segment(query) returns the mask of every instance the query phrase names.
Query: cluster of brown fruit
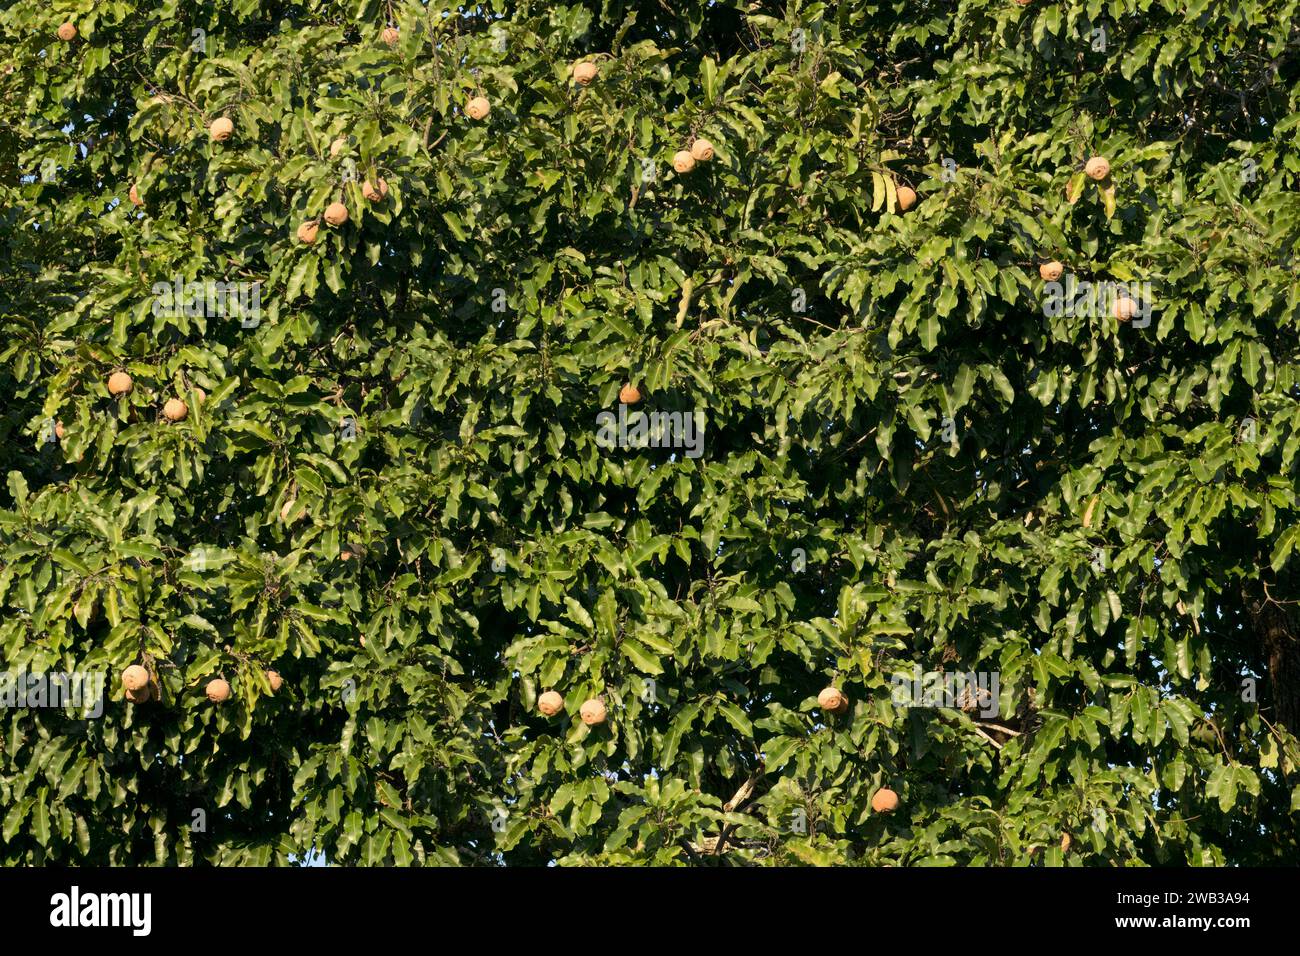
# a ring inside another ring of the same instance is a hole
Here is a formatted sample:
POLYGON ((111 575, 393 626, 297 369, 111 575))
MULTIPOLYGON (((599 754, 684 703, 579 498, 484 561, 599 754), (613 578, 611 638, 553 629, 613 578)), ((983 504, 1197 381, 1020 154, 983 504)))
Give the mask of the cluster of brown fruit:
MULTIPOLYGON (((1085 176, 1097 182, 1102 182, 1109 177, 1111 166, 1107 157, 1094 155, 1087 160, 1084 167, 1085 176)), ((1136 306, 1133 300, 1125 296, 1117 296, 1112 307, 1112 315, 1121 322, 1129 322, 1136 313, 1136 306)), ((1048 283, 1058 281, 1064 273, 1064 264, 1057 260, 1050 260, 1039 265, 1040 278, 1048 283)))
MULTIPOLYGON (((823 689, 818 696, 818 705, 824 712, 837 715, 841 715, 847 712, 850 706, 849 698, 838 687, 830 686, 823 689)), ((892 789, 882 788, 874 794, 871 800, 872 811, 879 813, 888 813, 894 811, 900 802, 898 796, 892 789)))
POLYGON ((697 162, 709 162, 715 157, 715 148, 709 140, 702 138, 695 138, 689 147, 678 151, 673 158, 673 168, 679 174, 685 174, 691 172, 696 166, 697 162))
MULTIPOLYGON (((323 215, 324 220, 329 226, 337 227, 346 223, 350 219, 350 214, 346 205, 340 201, 336 201, 327 206, 323 215)), ((302 242, 309 245, 314 243, 318 236, 320 219, 303 222, 297 229, 297 238, 302 242)), ((386 184, 384 184, 384 191, 386 194, 386 184)), ((368 181, 365 186, 369 187, 368 181)))
MULTIPOLYGON (((585 701, 581 706, 579 712, 580 719, 588 726, 594 726, 604 723, 607 718, 607 711, 606 706, 601 698, 592 698, 585 701)), ((564 710, 565 704, 563 696, 556 691, 545 691, 538 699, 537 705, 540 713, 547 717, 553 717, 564 710)))
MULTIPOLYGON (((111 374, 107 381, 107 388, 112 397, 120 397, 130 392, 133 387, 133 379, 129 374, 123 371, 118 371, 111 374)), ((188 406, 186 402, 179 398, 174 397, 167 400, 164 404, 162 412, 164 418, 170 422, 178 422, 184 420, 188 415, 188 406)), ((206 396, 204 390, 195 388, 201 402, 206 396)), ((61 423, 55 426, 58 437, 62 437, 61 423)))

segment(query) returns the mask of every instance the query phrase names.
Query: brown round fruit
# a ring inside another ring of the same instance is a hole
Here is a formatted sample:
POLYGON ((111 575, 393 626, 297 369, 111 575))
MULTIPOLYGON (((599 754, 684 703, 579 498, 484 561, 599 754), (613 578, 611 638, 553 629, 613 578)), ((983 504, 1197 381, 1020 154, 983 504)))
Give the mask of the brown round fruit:
POLYGON ((641 392, 633 385, 629 383, 621 387, 619 394, 619 400, 621 404, 631 405, 640 402, 642 398, 641 392))
POLYGON ((66 42, 73 40, 77 35, 78 32, 76 26, 71 22, 65 22, 57 29, 57 34, 60 39, 66 42))
POLYGON ((1072 842, 1071 835, 1067 832, 1062 834, 1060 842, 1060 849, 1062 853, 1068 852, 1072 842))
POLYGON ((688 173, 694 169, 696 165, 696 159, 689 150, 683 149, 674 154, 673 161, 673 166, 675 171, 680 174, 684 174, 688 173))
POLYGON ((713 144, 708 139, 698 138, 693 143, 690 149, 690 153, 695 160, 703 162, 711 161, 714 157, 715 151, 713 144))
POLYGON ((130 375, 124 372, 119 371, 110 375, 107 384, 108 389, 111 395, 116 396, 120 396, 130 391, 133 385, 133 381, 130 375))
POLYGON ((306 244, 313 244, 316 240, 319 229, 319 223, 315 221, 309 221, 301 224, 298 228, 296 233, 298 240, 306 244))
POLYGON ((132 184, 129 190, 129 199, 132 204, 138 207, 143 205, 143 201, 139 193, 136 185, 132 184))
POLYGON ((849 702, 847 697, 836 687, 827 687, 818 694, 818 705, 825 711, 838 714, 842 713, 848 709, 849 702))
POLYGON ((381 34, 382 41, 390 47, 395 46, 399 40, 400 34, 398 29, 390 26, 385 28, 381 34))
POLYGON ((265 675, 270 686, 272 693, 278 692, 283 685, 283 679, 276 670, 267 670, 265 675))
POLYGON ((65 434, 65 429, 64 425, 61 421, 57 421, 55 425, 55 435, 57 439, 62 440, 65 434))
POLYGON ((330 150, 330 158, 336 158, 348 148, 348 141, 346 137, 338 137, 331 143, 330 150))
POLYGON ((143 704, 149 702, 153 697, 151 689, 147 684, 138 690, 125 690, 125 697, 131 704, 143 704))
POLYGON ((1136 306, 1134 300, 1126 296, 1117 296, 1114 302, 1112 310, 1113 315, 1121 322, 1127 322, 1131 320, 1136 312, 1136 306))
POLYGON ((124 669, 121 676, 122 683, 125 690, 134 692, 147 687, 149 680, 148 671, 142 666, 133 664, 124 669))
POLYGON ((362 193, 364 198, 368 201, 373 202, 377 202, 385 198, 388 192, 388 186, 385 180, 381 178, 374 185, 368 180, 364 181, 362 185, 362 193))
POLYGON ((188 414, 188 406, 183 400, 176 398, 171 398, 165 404, 163 410, 163 414, 166 419, 171 422, 177 422, 185 419, 188 414))
POLYGON ((580 716, 585 725, 592 726, 604 723, 607 717, 606 705, 597 697, 584 702, 580 709, 580 716))
POLYGON ((896 192, 897 201, 900 211, 906 211, 913 207, 917 200, 917 193, 910 187, 904 185, 897 187, 896 192))
POLYGON ((1109 175, 1110 169, 1109 161, 1105 157, 1099 156, 1093 156, 1086 161, 1085 168, 1085 172, 1088 177, 1097 181, 1104 179, 1109 175))
POLYGON ((900 802, 896 793, 890 789, 886 788, 882 788, 872 797, 871 804, 872 810, 879 813, 886 813, 894 811, 900 802))
POLYGON ((226 117, 221 117, 213 121, 210 128, 210 139, 215 142, 223 142, 229 139, 233 133, 234 127, 233 121, 226 117))
POLYGON ((229 699, 231 692, 230 684, 224 679, 218 678, 212 680, 206 685, 205 692, 208 699, 215 703, 222 703, 229 699))
POLYGON ((1045 281, 1052 282, 1059 280, 1063 274, 1064 268, 1063 264, 1055 259, 1047 262, 1040 264, 1039 269, 1040 278, 1045 281))
POLYGON ((580 85, 585 86, 592 82, 599 75, 599 68, 597 64, 592 62, 577 62, 573 68, 573 73, 575 81, 580 85))
POLYGON ((324 218, 327 223, 332 226, 338 226, 347 222, 349 218, 349 213, 346 205, 341 202, 334 202, 327 207, 324 214, 324 218))
POLYGON ((564 699, 558 692, 552 691, 546 691, 538 699, 538 709, 544 716, 551 717, 561 712, 564 708, 564 699))
POLYGON ((486 97, 478 96, 469 100, 465 110, 467 115, 474 120, 482 120, 489 114, 491 107, 490 103, 486 97))

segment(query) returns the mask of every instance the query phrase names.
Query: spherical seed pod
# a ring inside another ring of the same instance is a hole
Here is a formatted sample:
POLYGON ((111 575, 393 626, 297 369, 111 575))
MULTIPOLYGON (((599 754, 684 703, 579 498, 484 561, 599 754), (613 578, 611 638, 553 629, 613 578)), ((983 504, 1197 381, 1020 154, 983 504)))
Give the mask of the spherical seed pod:
POLYGON ((642 394, 634 384, 628 383, 621 387, 619 394, 619 402, 626 405, 636 404, 642 400, 642 394))
POLYGON ((917 193, 910 187, 903 185, 896 188, 896 194, 898 206, 901 211, 906 211, 913 207, 917 200, 917 193))
POLYGON ((364 181, 362 185, 362 193, 364 198, 368 201, 373 202, 377 202, 385 198, 388 192, 388 186, 385 180, 380 177, 374 185, 368 180, 364 181))
POLYGON ((210 129, 210 139, 215 142, 223 142, 229 139, 233 133, 234 127, 233 121, 227 117, 220 117, 212 122, 210 129))
POLYGON ((564 709, 564 699, 558 692, 552 691, 546 691, 538 699, 537 704, 539 712, 545 716, 549 717, 554 716, 559 713, 564 709))
POLYGON ((151 689, 147 684, 136 690, 125 690, 125 696, 126 700, 131 703, 137 705, 149 702, 153 697, 151 689))
POLYGON ((270 686, 272 693, 278 692, 283 685, 283 680, 280 674, 274 670, 266 670, 265 675, 270 686))
POLYGON ((1098 181, 1106 178, 1109 174, 1111 168, 1107 158, 1100 156, 1093 156, 1086 161, 1085 168, 1085 172, 1088 177, 1098 181))
POLYGON ((315 221, 310 221, 300 224, 296 233, 298 240, 306 244, 312 244, 316 241, 319 229, 319 223, 315 221))
POLYGON ((696 165, 696 159, 689 150, 682 149, 676 152, 673 158, 673 166, 675 171, 680 174, 684 174, 688 173, 694 169, 696 165))
POLYGON ((336 158, 348 148, 348 141, 346 137, 340 136, 332 141, 330 148, 330 158, 336 158))
POLYGON ((149 680, 148 671, 142 665, 134 664, 124 669, 121 676, 122 684, 125 690, 135 692, 147 687, 149 680))
POLYGON ((207 394, 203 388, 195 386, 194 391, 200 403, 206 402, 207 398, 207 394))
POLYGON ((489 100, 483 96, 478 96, 469 100, 465 109, 466 114, 473 120, 482 120, 489 114, 491 106, 489 100))
POLYGON ((714 146, 709 140, 702 138, 697 138, 693 143, 690 149, 690 153, 695 160, 702 162, 710 161, 714 158, 715 152, 714 146))
POLYGON ((381 38, 384 43, 390 47, 395 46, 400 38, 400 34, 397 28, 389 26, 384 28, 381 34, 381 38))
POLYGON ((163 410, 163 414, 166 419, 171 422, 177 422, 185 419, 188 414, 188 406, 184 401, 178 398, 171 398, 165 404, 163 410))
POLYGON ((107 382, 107 386, 110 394, 116 397, 125 394, 130 391, 133 385, 133 381, 130 375, 124 372, 120 371, 110 375, 107 382))
POLYGON ((580 709, 580 717, 586 725, 593 726, 605 723, 607 716, 606 705, 598 698, 593 698, 584 702, 580 709))
POLYGON ((1126 296, 1117 296, 1114 301, 1112 308, 1112 315, 1121 322, 1127 322, 1131 320, 1136 313, 1136 305, 1133 299, 1126 296))
POLYGON ((143 205, 143 201, 135 184, 131 184, 128 195, 130 201, 133 205, 138 207, 143 205))
POLYGON ((206 684, 205 693, 208 699, 215 703, 222 703, 229 699, 231 692, 231 688, 229 684, 226 680, 220 678, 216 678, 206 684))
POLYGON ((838 714, 847 710, 849 703, 848 698, 837 687, 827 687, 818 694, 818 705, 825 711, 838 714))
POLYGON ((64 425, 61 421, 57 421, 55 425, 55 435, 57 439, 62 440, 65 434, 65 429, 64 425))
POLYGON ((76 26, 70 21, 60 25, 57 31, 59 39, 68 43, 77 36, 78 32, 76 26))
POLYGON ((586 61, 575 63, 573 67, 573 75, 576 82, 581 86, 585 86, 592 82, 599 74, 599 67, 597 63, 586 61))
POLYGON ((347 222, 349 218, 349 212, 345 204, 341 202, 335 202, 326 207, 324 218, 327 223, 332 226, 339 226, 347 222))
POLYGON ((1052 282, 1059 280, 1063 274, 1064 268, 1062 263, 1056 260, 1053 260, 1040 264, 1039 269, 1040 278, 1045 281, 1052 282))
POLYGON ((894 811, 897 807, 899 803, 899 799, 896 793, 890 789, 886 788, 882 788, 872 797, 871 804, 872 810, 879 813, 888 813, 894 811))

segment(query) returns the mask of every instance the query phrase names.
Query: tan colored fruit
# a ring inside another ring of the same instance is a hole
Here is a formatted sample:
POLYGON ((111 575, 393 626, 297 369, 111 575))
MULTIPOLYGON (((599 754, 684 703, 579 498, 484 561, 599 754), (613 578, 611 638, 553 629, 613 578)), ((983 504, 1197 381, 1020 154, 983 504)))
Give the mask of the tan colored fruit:
POLYGON ((696 165, 696 159, 689 150, 683 149, 674 154, 673 161, 673 166, 675 171, 680 174, 684 174, 688 173, 694 169, 696 165))
POLYGON ((222 703, 229 699, 231 692, 230 684, 224 679, 218 678, 212 680, 206 685, 205 692, 208 699, 215 703, 222 703))
POLYGON ((818 694, 818 704, 825 711, 838 714, 845 712, 848 708, 849 704, 848 698, 836 687, 827 687, 818 694))
POLYGON ((906 211, 913 207, 917 200, 917 193, 910 187, 903 185, 896 188, 896 194, 898 205, 900 211, 906 211))
POLYGON ((313 244, 316 240, 319 229, 319 223, 315 221, 310 221, 300 224, 296 233, 298 240, 306 244, 313 244))
POLYGON ((1060 848, 1062 853, 1068 852, 1072 842, 1070 833, 1066 832, 1062 834, 1060 842, 1060 848))
POLYGON ((349 550, 342 550, 339 556, 340 560, 347 561, 351 559, 353 555, 349 550))
POLYGON ((1057 281, 1063 274, 1064 268, 1063 264, 1055 259, 1047 262, 1040 264, 1039 269, 1040 278, 1045 281, 1052 282, 1057 281))
POLYGON ((388 192, 388 186, 385 180, 381 178, 374 185, 368 180, 364 181, 362 185, 362 193, 364 198, 368 201, 373 202, 377 202, 385 198, 388 192))
POLYGON ((543 715, 550 717, 560 713, 564 708, 564 699, 558 692, 552 691, 547 691, 540 696, 537 703, 538 709, 543 715))
POLYGON ((592 726, 604 723, 607 717, 606 707, 602 700, 595 697, 584 702, 580 709, 580 717, 585 724, 592 726))
POLYGON ((474 120, 482 120, 489 114, 491 106, 487 98, 482 96, 477 96, 468 101, 466 108, 466 112, 469 117, 474 120))
POLYGON ((57 29, 57 34, 60 39, 66 42, 73 40, 77 35, 78 32, 76 26, 71 22, 65 22, 57 29))
POLYGON ((621 388, 619 394, 619 400, 621 404, 631 405, 640 402, 642 398, 641 392, 633 385, 628 383, 621 388))
POLYGON ((207 394, 201 387, 195 386, 194 391, 200 403, 206 402, 207 394))
POLYGON ((330 154, 331 158, 336 158, 348 148, 348 141, 346 137, 338 137, 331 143, 330 150, 330 154))
POLYGON ((872 798, 871 803, 872 811, 880 813, 886 813, 894 811, 900 802, 896 793, 890 789, 886 788, 881 788, 872 798))
POLYGON ((690 149, 690 153, 695 160, 703 162, 711 161, 714 157, 715 151, 713 144, 708 139, 697 138, 693 143, 690 149))
POLYGON ((1110 166, 1109 162, 1105 157, 1099 156, 1093 156, 1086 161, 1085 168, 1085 172, 1088 177, 1098 181, 1106 178, 1110 171, 1110 166))
POLYGON ((324 218, 327 223, 332 226, 338 226, 347 222, 349 218, 349 212, 345 204, 341 202, 335 202, 326 207, 324 218))
POLYGON ((133 385, 133 381, 130 375, 121 371, 111 374, 108 380, 107 385, 109 392, 114 396, 119 396, 125 394, 130 391, 133 385))
POLYGON ((65 430, 64 425, 61 421, 57 421, 55 427, 55 434, 57 439, 62 440, 65 434, 65 430))
POLYGON ((290 498, 284 502, 279 512, 280 521, 287 521, 288 517, 296 502, 296 498, 290 498))
POLYGON ((213 121, 210 128, 210 140, 217 142, 222 142, 228 140, 233 133, 234 127, 233 121, 226 117, 221 117, 213 121))
POLYGON ((384 29, 381 33, 381 37, 383 42, 390 47, 395 46, 399 40, 400 34, 398 29, 390 26, 384 29))
POLYGON ((276 670, 267 670, 265 675, 273 693, 278 692, 283 685, 283 679, 276 670))
POLYGON ((1136 312, 1136 306, 1133 299, 1126 296, 1117 296, 1112 307, 1112 314, 1121 322, 1127 322, 1131 320, 1136 312))
POLYGON ((139 193, 136 185, 132 184, 129 190, 129 199, 132 204, 138 207, 143 205, 143 201, 139 193))
POLYGON ((592 62, 577 62, 573 68, 573 73, 575 81, 580 85, 585 86, 592 82, 599 75, 599 68, 597 64, 592 62))
POLYGON ((168 421, 175 422, 183 420, 188 416, 188 407, 186 403, 178 398, 171 398, 165 404, 163 410, 163 415, 168 421))
POLYGON ((1033 0, 1014 0, 1019 5, 1024 6, 1029 4, 1033 0))
POLYGON ((125 690, 125 697, 130 703, 138 705, 149 702, 153 697, 152 691, 148 685, 146 685, 137 690, 125 690))
POLYGON ((121 676, 123 687, 128 691, 138 691, 149 684, 149 672, 142 666, 133 664, 124 669, 121 676))

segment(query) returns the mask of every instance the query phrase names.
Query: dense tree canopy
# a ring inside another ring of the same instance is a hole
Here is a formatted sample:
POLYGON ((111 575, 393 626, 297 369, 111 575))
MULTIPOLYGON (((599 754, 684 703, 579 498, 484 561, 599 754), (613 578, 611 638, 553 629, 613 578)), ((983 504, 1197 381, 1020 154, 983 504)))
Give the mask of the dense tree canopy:
POLYGON ((17 0, 0 13, 0 649, 11 674, 107 674, 103 713, 14 704, 0 710, 0 862, 285 864, 316 851, 335 863, 543 863, 1201 865, 1295 861, 1300 800, 1300 508, 1295 497, 1299 430, 1300 18, 1295 0, 1050 0, 496 3, 451 10, 420 2, 17 0), (932 673, 993 675, 989 697, 905 707, 897 681, 932 673), (693 444, 636 446, 637 412, 702 427, 693 444), (127 702, 119 675, 135 663, 149 682, 127 702), (604 703, 604 723, 581 719, 587 700, 604 703), (547 690, 564 698, 553 717, 538 709, 547 690))

